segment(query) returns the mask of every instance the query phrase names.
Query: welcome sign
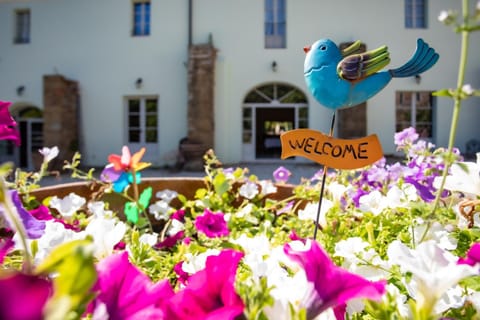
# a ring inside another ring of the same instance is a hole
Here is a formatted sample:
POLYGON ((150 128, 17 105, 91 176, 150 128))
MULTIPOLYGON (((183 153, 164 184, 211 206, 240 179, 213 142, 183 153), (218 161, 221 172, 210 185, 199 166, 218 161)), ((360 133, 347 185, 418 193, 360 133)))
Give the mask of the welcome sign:
POLYGON ((376 134, 357 139, 340 139, 326 135, 321 132, 309 129, 296 129, 285 132, 281 136, 282 153, 281 158, 284 159, 294 156, 301 156, 321 164, 327 167, 338 169, 355 169, 367 166, 379 160, 383 157, 382 147, 376 134))

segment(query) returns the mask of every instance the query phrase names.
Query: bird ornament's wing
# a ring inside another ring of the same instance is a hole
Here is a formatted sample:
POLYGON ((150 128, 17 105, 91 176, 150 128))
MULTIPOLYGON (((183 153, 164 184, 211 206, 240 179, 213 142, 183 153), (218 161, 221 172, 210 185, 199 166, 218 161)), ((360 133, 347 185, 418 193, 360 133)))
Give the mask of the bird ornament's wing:
POLYGON ((342 51, 342 55, 345 52, 344 58, 337 64, 337 72, 340 78, 350 81, 359 81, 381 70, 390 63, 390 59, 388 49, 385 45, 373 50, 362 53, 355 53, 359 49, 354 47, 359 43, 358 46, 360 45, 359 40, 353 44, 342 51))

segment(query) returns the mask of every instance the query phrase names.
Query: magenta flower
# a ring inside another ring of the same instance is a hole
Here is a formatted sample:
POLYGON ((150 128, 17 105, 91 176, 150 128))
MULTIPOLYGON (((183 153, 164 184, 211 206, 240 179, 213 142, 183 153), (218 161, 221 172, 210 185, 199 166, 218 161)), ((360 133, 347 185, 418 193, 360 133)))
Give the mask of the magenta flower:
POLYGON ((9 110, 10 102, 0 101, 0 140, 12 140, 18 147, 20 144, 20 136, 18 131, 15 126, 17 125, 15 121, 10 114, 9 110))
POLYGON ((471 266, 473 266, 478 263, 480 263, 480 242, 477 242, 472 245, 467 253, 467 255, 465 258, 461 258, 458 260, 458 264, 467 264, 471 266))
POLYGON ((15 244, 13 240, 8 238, 4 238, 6 239, 0 239, 0 264, 2 264, 5 257, 14 246, 14 244, 15 244))
POLYGON ((181 209, 176 211, 171 215, 170 219, 179 221, 183 223, 185 222, 185 210, 181 209))
POLYGON ((273 175, 275 182, 280 183, 286 183, 288 180, 291 174, 291 173, 289 170, 282 166, 279 166, 273 173, 273 175))
POLYGON ((51 282, 37 276, 28 275, 16 273, 0 279, 0 319, 20 319, 39 320, 43 319, 43 309, 47 301, 54 291, 51 282))
POLYGON ((197 230, 203 232, 207 237, 212 238, 226 236, 228 236, 229 232, 226 221, 225 222, 224 214, 220 212, 214 213, 207 209, 205 209, 203 215, 199 216, 195 219, 195 226, 197 230))
POLYGON ((289 244, 284 245, 284 252, 294 261, 304 268, 308 281, 314 283, 315 292, 315 296, 310 298, 307 306, 307 319, 313 319, 324 311, 330 308, 334 308, 337 319, 343 319, 344 312, 339 312, 349 300, 359 298, 364 298, 376 300, 380 299, 385 292, 386 281, 371 282, 358 275, 349 272, 335 265, 317 242, 307 239, 305 245, 308 250, 296 250, 289 244))
POLYGON ((176 245, 177 243, 178 242, 184 238, 185 232, 182 230, 170 236, 167 236, 164 240, 160 242, 155 245, 155 248, 159 249, 170 248, 176 245))
POLYGON ((229 249, 225 249, 217 256, 209 256, 206 261, 206 268, 190 276, 187 286, 172 297, 165 305, 166 319, 199 320, 215 320, 219 319, 226 320, 232 320, 243 313, 244 307, 244 303, 235 291, 234 285, 236 273, 239 261, 243 257, 243 253, 229 249))
POLYGON ((164 314, 161 308, 163 303, 174 294, 168 280, 166 280, 153 284, 149 278, 133 265, 129 261, 127 252, 112 255, 101 261, 97 264, 98 280, 94 288, 98 295, 89 308, 91 312, 97 304, 104 303, 110 319, 120 319, 124 320, 131 319, 164 319, 164 314))

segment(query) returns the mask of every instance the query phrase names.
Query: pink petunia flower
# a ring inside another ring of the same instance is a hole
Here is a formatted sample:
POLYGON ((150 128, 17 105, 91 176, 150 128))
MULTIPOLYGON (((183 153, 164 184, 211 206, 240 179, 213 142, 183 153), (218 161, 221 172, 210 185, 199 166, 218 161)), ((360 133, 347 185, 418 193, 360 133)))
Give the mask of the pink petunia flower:
POLYGON ((165 301, 173 295, 173 291, 167 279, 153 284, 150 279, 137 268, 129 262, 127 251, 118 254, 112 255, 99 262, 97 266, 98 280, 94 288, 98 295, 89 308, 91 312, 97 306, 105 304, 109 318, 114 319, 130 320, 137 319, 166 319, 162 310, 162 306, 165 301))
POLYGON ((467 255, 465 258, 461 258, 458 260, 458 264, 467 264, 471 266, 475 266, 478 263, 480 263, 480 242, 477 242, 472 245, 467 253, 467 255))
POLYGON ((195 220, 195 226, 197 230, 204 233, 207 237, 212 238, 226 236, 228 236, 229 232, 226 221, 225 222, 224 214, 220 212, 214 213, 207 209, 205 209, 203 215, 198 216, 195 220))
POLYGON ((244 303, 235 291, 234 282, 239 261, 243 257, 243 253, 235 250, 227 249, 221 252, 218 256, 209 256, 206 261, 206 268, 190 276, 187 286, 176 294, 164 305, 165 309, 166 319, 199 320, 215 320, 219 319, 226 320, 232 320, 241 315, 244 309, 244 303))
POLYGON ((49 298, 53 293, 53 286, 51 282, 37 276, 16 273, 0 278, 0 319, 20 319, 39 320, 43 319, 43 309, 49 298))
POLYGON ((358 275, 349 272, 335 265, 330 259, 327 254, 316 241, 308 239, 304 243, 297 241, 284 245, 284 252, 294 261, 304 268, 308 281, 314 283, 314 296, 310 297, 307 302, 307 319, 313 319, 326 310, 330 308, 334 308, 337 319, 343 319, 344 315, 341 311, 348 300, 359 298, 364 298, 376 300, 380 299, 385 292, 386 281, 380 281, 372 282, 365 279, 358 275))
POLYGON ((17 124, 10 114, 9 109, 11 103, 4 101, 0 101, 0 140, 12 140, 15 144, 15 145, 19 146, 21 141, 19 133, 16 127, 17 124))

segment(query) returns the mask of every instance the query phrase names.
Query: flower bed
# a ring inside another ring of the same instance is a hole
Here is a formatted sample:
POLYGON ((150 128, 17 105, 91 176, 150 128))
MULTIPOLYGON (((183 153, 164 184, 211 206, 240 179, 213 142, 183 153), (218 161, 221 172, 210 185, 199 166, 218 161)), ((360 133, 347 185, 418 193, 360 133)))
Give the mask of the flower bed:
MULTIPOLYGON (((132 155, 125 147, 121 156, 113 155, 100 180, 78 169, 78 157, 65 166, 76 176, 87 181, 31 190, 30 177, 22 184, 15 182, 21 192, 4 190, 6 208, 15 208, 24 232, 24 240, 7 214, 2 246, 3 270, 0 277, 1 318, 187 319, 343 319, 347 313, 352 319, 427 319, 441 317, 477 317, 480 309, 480 275, 478 202, 480 163, 460 163, 454 166, 446 184, 448 190, 442 198, 444 205, 432 212, 432 203, 443 164, 444 151, 420 140, 414 130, 408 129, 395 136, 399 150, 406 152, 404 163, 386 164, 384 160, 360 171, 328 171, 325 194, 320 212, 318 239, 312 239, 318 207, 321 171, 297 186, 286 184, 291 173, 282 167, 271 174, 276 180, 259 180, 244 168, 223 168, 210 150, 205 156, 205 178, 154 178, 142 180, 140 172, 147 165, 140 161, 144 150, 132 155), (27 308, 14 307, 16 302, 36 300, 27 308)), ((44 150, 46 165, 50 159, 48 150, 44 150)))

